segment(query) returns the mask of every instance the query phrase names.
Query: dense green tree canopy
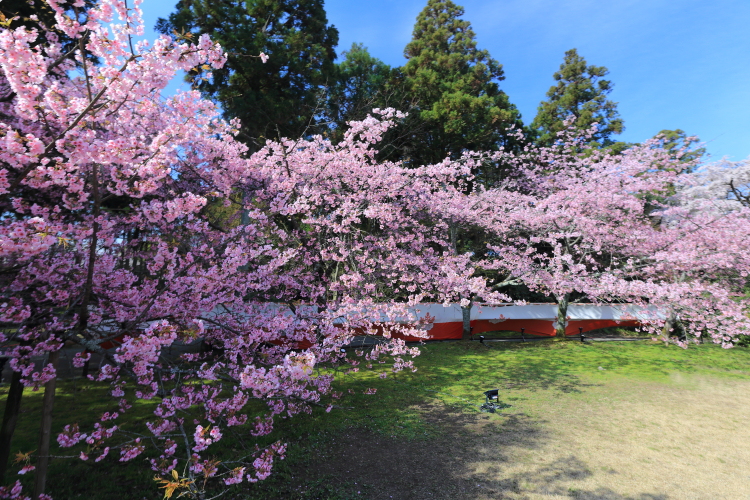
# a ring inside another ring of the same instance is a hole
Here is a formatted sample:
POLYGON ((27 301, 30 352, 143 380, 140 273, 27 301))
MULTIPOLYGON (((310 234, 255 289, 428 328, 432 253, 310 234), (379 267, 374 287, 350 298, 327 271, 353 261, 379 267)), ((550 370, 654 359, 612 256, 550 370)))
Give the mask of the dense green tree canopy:
POLYGON ((461 19, 465 9, 448 0, 430 0, 417 19, 411 41, 405 48, 404 55, 408 60, 403 68, 404 82, 411 101, 411 114, 409 126, 412 139, 406 154, 414 163, 432 163, 440 161, 449 155, 455 157, 465 150, 495 150, 513 142, 506 130, 512 126, 521 127, 520 114, 497 83, 505 78, 502 67, 487 51, 478 49, 474 31, 468 21, 461 19))
POLYGON ((578 130, 588 130, 594 123, 598 123, 599 128, 592 138, 593 142, 600 147, 612 146, 616 143, 610 137, 623 131, 623 121, 619 116, 616 103, 607 99, 607 95, 612 91, 612 83, 602 78, 608 74, 607 67, 587 65, 586 60, 578 54, 576 48, 566 52, 564 62, 553 76, 556 82, 546 94, 548 99, 540 103, 537 114, 531 126, 535 133, 539 144, 548 146, 554 144, 557 139, 557 133, 565 128, 565 121, 572 116, 574 118, 573 127, 578 130))
POLYGON ((341 54, 344 59, 335 68, 335 77, 328 87, 326 113, 331 134, 335 138, 340 138, 342 132, 346 127, 346 123, 353 120, 361 120, 374 108, 394 107, 399 109, 404 105, 403 94, 395 83, 399 72, 371 55, 366 47, 355 42, 350 49, 341 54))
POLYGON ((227 63, 223 69, 213 71, 212 78, 204 79, 203 70, 198 68, 188 77, 204 95, 219 102, 228 117, 241 119, 243 139, 252 147, 263 143, 266 138, 287 137, 295 138, 305 134, 315 122, 322 99, 322 90, 332 77, 338 34, 336 28, 328 24, 322 0, 181 0, 168 20, 159 19, 156 29, 163 33, 190 36, 206 33, 222 45, 229 55, 227 63), (265 65, 258 56, 262 52, 270 56, 265 65))

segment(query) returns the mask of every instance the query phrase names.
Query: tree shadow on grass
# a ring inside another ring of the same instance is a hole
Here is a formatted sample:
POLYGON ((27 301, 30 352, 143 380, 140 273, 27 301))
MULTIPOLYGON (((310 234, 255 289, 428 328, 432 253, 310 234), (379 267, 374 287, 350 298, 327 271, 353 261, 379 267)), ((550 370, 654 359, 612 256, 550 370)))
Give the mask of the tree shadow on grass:
POLYGON ((658 494, 642 493, 635 496, 623 496, 607 488, 599 488, 590 491, 576 490, 571 493, 571 498, 578 500, 667 500, 671 498, 664 494, 658 494))
MULTIPOLYGON (((342 496, 349 494, 368 500, 422 500, 427 498, 444 500, 511 499, 517 500, 547 496, 554 498, 589 500, 669 500, 666 495, 645 493, 627 497, 603 486, 594 489, 574 488, 569 485, 591 478, 594 473, 589 465, 572 455, 554 463, 532 464, 522 471, 518 471, 518 450, 541 450, 554 438, 546 429, 546 422, 520 413, 503 415, 504 420, 501 426, 493 415, 461 413, 438 403, 425 408, 424 419, 438 430, 437 437, 425 440, 410 440, 385 435, 365 429, 352 428, 336 434, 322 444, 303 466, 304 477, 330 477, 330 490, 342 496)), ((299 492, 299 485, 293 486, 299 492)))
MULTIPOLYGON (((533 344, 508 347, 485 347, 477 342, 426 345, 418 361, 419 370, 416 374, 406 373, 396 376, 396 392, 410 391, 416 400, 426 396, 423 402, 415 403, 424 422, 435 430, 424 440, 385 435, 382 431, 354 428, 344 430, 321 449, 320 460, 306 466, 317 474, 339 475, 350 484, 365 485, 361 497, 373 499, 475 499, 504 498, 517 500, 547 496, 558 498, 590 500, 667 500, 669 496, 659 493, 639 493, 624 495, 608 488, 607 477, 572 454, 559 461, 519 466, 519 460, 530 450, 538 454, 549 447, 555 437, 550 434, 548 422, 508 408, 496 415, 483 414, 476 411, 478 405, 484 402, 483 390, 499 388, 499 403, 512 402, 515 395, 525 399, 524 391, 538 392, 547 391, 554 397, 583 392, 589 387, 601 385, 587 382, 584 370, 597 370, 600 359, 607 359, 607 352, 587 352, 588 347, 533 344), (454 405, 467 411, 460 411, 445 405, 454 405), (436 395, 443 403, 434 403, 436 395)), ((627 487, 638 492, 638 483, 627 487)))
MULTIPOLYGON (((472 478, 485 492, 489 498, 506 498, 510 494, 514 498, 525 498, 529 495, 580 500, 669 500, 666 494, 644 493, 633 495, 624 495, 605 487, 597 487, 593 489, 570 487, 570 481, 582 481, 594 475, 587 464, 573 455, 552 464, 542 464, 522 473, 507 474, 504 470, 503 463, 499 463, 495 466, 485 467, 482 473, 474 473, 472 478)), ((491 457, 482 457, 486 460, 491 457)))
MULTIPOLYGON (((340 484, 361 486, 362 498, 373 500, 401 499, 406 500, 440 499, 449 500, 476 499, 482 494, 483 487, 464 475, 466 460, 475 456, 483 446, 480 435, 490 418, 486 415, 462 413, 442 405, 431 405, 425 408, 424 419, 437 430, 435 438, 424 440, 408 440, 384 435, 365 429, 349 429, 334 436, 319 450, 315 459, 306 464, 307 474, 335 476, 340 484)), ((543 429, 526 416, 517 414, 512 422, 514 445, 534 449, 547 438, 543 429)), ((511 460, 500 448, 494 459, 502 463, 511 460)), ((502 436, 512 436, 508 431, 502 436)))

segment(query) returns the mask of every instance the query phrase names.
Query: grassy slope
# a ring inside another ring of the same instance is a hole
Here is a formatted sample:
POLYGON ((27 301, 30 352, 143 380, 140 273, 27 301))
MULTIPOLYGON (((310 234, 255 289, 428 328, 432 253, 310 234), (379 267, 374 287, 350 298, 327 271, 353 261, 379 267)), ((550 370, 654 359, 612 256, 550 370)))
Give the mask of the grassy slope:
MULTIPOLYGON (((633 383, 665 387, 684 383, 684 377, 698 376, 750 381, 750 351, 743 349, 724 350, 712 345, 696 346, 686 350, 651 342, 605 343, 582 344, 572 341, 518 344, 494 343, 488 348, 474 342, 431 343, 422 347, 422 354, 417 360, 418 373, 399 373, 381 381, 375 372, 363 372, 341 377, 336 385, 346 393, 340 404, 354 409, 333 410, 329 415, 317 409, 310 416, 302 415, 279 423, 277 430, 260 445, 280 438, 290 443, 288 459, 278 464, 276 476, 260 484, 235 490, 240 498, 348 498, 351 490, 344 481, 335 484, 325 478, 307 478, 300 489, 299 472, 333 436, 347 428, 361 428, 404 439, 432 439, 438 431, 424 419, 424 410, 437 402, 471 413, 477 413, 483 390, 499 388, 501 401, 532 417, 578 421, 586 417, 574 414, 577 408, 585 408, 612 399, 623 400, 640 395, 628 391, 633 383), (377 395, 364 395, 363 391, 370 387, 379 389, 377 395), (556 408, 563 412, 559 415, 549 414, 556 408)), ((48 491, 58 498, 160 498, 152 473, 140 458, 125 467, 112 457, 98 464, 76 460, 53 461, 48 491)), ((90 423, 102 412, 112 409, 103 389, 84 381, 64 382, 58 394, 55 411, 56 430, 68 422, 90 423)), ((25 393, 20 423, 14 439, 13 450, 35 450, 42 393, 25 393)), ((224 439, 215 451, 217 457, 225 458, 240 453, 234 440, 224 439)), ((134 411, 141 421, 149 417, 149 405, 141 404, 134 411)), ((55 445, 52 453, 69 454, 55 445)))

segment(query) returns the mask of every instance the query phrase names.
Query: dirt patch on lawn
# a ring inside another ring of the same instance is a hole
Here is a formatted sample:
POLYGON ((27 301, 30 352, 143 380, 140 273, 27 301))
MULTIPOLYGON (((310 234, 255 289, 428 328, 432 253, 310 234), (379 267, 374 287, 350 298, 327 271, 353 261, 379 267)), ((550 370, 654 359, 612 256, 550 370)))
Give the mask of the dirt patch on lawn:
POLYGON ((424 418, 435 430, 438 437, 422 440, 406 440, 353 428, 335 437, 308 466, 307 477, 325 475, 350 486, 355 483, 353 496, 374 500, 479 499, 547 500, 552 499, 609 500, 725 499, 730 500, 750 499, 750 382, 742 380, 682 378, 669 384, 641 382, 618 386, 607 384, 587 388, 587 395, 559 393, 526 404, 522 397, 511 407, 497 414, 468 413, 441 406, 424 407, 424 418))

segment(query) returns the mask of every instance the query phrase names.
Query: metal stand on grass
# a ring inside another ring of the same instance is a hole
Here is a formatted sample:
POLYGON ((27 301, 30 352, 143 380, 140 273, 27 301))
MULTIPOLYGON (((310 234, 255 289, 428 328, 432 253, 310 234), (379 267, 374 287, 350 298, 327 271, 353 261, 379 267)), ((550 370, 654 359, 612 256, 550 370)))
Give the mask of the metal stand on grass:
POLYGON ((485 403, 480 406, 480 410, 483 412, 495 413, 498 409, 499 410, 510 407, 510 405, 500 403, 498 399, 499 392, 499 389, 489 390, 484 392, 486 399, 485 403))

